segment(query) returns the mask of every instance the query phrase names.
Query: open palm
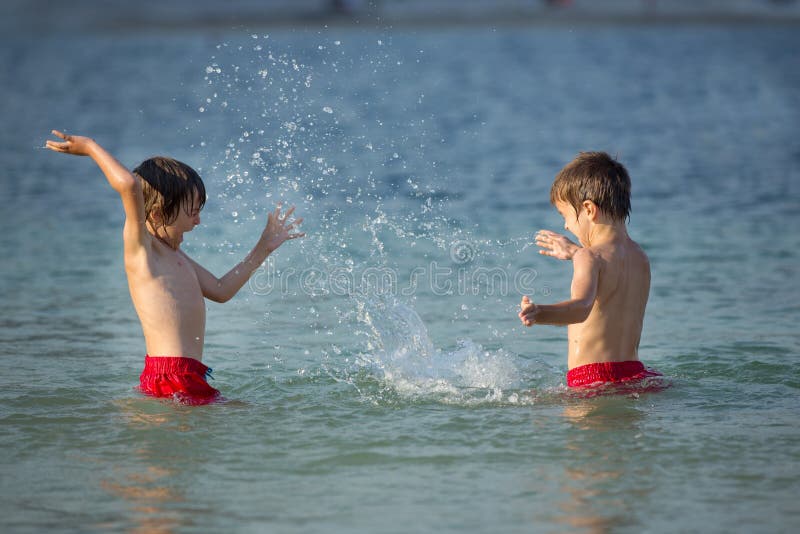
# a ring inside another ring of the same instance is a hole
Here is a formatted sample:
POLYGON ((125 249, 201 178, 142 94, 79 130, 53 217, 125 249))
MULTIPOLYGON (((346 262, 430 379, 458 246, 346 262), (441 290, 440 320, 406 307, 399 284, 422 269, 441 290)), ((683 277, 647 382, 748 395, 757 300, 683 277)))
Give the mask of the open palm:
POLYGON ((263 239, 268 251, 272 252, 285 242, 285 241, 305 236, 304 232, 290 232, 299 226, 303 220, 302 218, 297 218, 290 222, 287 221, 295 209, 294 205, 282 214, 282 206, 279 204, 274 211, 269 214, 267 224, 262 234, 263 239))

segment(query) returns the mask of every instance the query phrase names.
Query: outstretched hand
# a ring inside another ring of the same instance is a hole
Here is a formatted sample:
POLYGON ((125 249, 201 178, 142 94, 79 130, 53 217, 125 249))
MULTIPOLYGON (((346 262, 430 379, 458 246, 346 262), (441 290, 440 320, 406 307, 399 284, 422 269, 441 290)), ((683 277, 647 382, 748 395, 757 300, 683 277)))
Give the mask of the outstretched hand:
POLYGON ((262 234, 262 238, 269 253, 271 253, 287 240, 295 239, 305 236, 304 232, 289 233, 296 228, 303 222, 303 218, 297 218, 290 222, 286 222, 290 216, 294 211, 294 205, 282 214, 282 206, 279 204, 274 211, 269 214, 267 224, 262 234))
POLYGON ((522 298, 520 305, 520 311, 518 314, 522 323, 526 326, 531 326, 536 323, 536 316, 538 313, 538 307, 531 301, 527 295, 522 298))
POLYGON ((581 248, 581 247, 562 235, 548 230, 540 230, 535 237, 536 245, 542 248, 538 253, 564 260, 568 260, 572 258, 575 252, 581 248))
POLYGON ((46 141, 46 148, 57 152, 81 156, 88 156, 90 147, 94 142, 91 138, 80 136, 68 135, 56 130, 52 130, 52 134, 64 140, 63 142, 51 140, 46 141))

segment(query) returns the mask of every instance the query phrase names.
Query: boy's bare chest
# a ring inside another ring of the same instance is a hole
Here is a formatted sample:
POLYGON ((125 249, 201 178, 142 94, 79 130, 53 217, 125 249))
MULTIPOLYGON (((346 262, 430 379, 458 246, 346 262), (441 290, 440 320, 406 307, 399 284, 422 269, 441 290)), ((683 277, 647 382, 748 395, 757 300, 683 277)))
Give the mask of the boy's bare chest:
POLYGON ((202 299, 202 292, 193 266, 182 254, 169 252, 151 256, 143 263, 129 271, 129 278, 131 282, 131 291, 143 298, 145 302, 157 303, 163 298, 181 301, 202 299))
POLYGON ((154 279, 158 280, 165 288, 180 292, 200 293, 199 283, 195 272, 191 264, 183 257, 179 255, 172 256, 162 257, 151 263, 151 273, 154 279))

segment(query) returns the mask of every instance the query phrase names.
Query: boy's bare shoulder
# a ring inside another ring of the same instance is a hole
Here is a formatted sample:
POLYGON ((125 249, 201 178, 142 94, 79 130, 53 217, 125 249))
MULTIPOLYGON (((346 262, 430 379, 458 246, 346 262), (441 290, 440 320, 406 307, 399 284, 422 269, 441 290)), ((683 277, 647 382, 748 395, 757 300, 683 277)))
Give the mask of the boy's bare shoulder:
POLYGON ((602 258, 609 259, 613 256, 634 254, 642 258, 643 260, 648 261, 647 256, 639 244, 629 238, 627 239, 605 243, 601 245, 586 247, 583 250, 589 251, 597 257, 602 258))
POLYGON ((624 264, 627 274, 630 275, 634 272, 644 273, 649 277, 650 267, 649 258, 639 244, 629 238, 624 241, 615 247, 609 257, 609 263, 616 264, 624 264))
POLYGON ((597 247, 588 246, 582 247, 575 251, 573 255, 573 261, 588 262, 597 260, 600 256, 600 252, 597 247))
POLYGON ((595 271, 593 272, 599 271, 607 260, 600 247, 593 247, 589 246, 578 249, 573 255, 572 260, 573 266, 576 272, 580 270, 582 272, 595 271))
POLYGON ((649 265, 649 259, 647 255, 639 244, 630 238, 626 241, 628 241, 628 248, 630 252, 635 254, 639 256, 643 262, 649 265))
POLYGON ((580 265, 587 269, 596 270, 602 279, 606 274, 626 271, 630 273, 629 269, 639 272, 649 273, 650 265, 648 257, 641 247, 634 241, 629 238, 623 241, 605 243, 601 245, 585 247, 575 252, 573 260, 576 267, 580 265))

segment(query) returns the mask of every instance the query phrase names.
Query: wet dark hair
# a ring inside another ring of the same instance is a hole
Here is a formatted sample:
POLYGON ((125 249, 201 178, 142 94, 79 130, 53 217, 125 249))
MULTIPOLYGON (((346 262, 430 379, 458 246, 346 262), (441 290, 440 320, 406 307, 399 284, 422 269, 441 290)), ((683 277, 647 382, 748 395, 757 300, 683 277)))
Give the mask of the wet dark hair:
POLYGON ((631 206, 630 202, 631 184, 629 174, 623 165, 604 152, 581 152, 557 174, 551 189, 550 198, 553 205, 558 201, 569 203, 578 214, 584 201, 589 200, 593 202, 606 214, 616 220, 625 221, 630 215, 631 206))
POLYGON ((206 192, 204 184, 198 173, 189 166, 172 158, 158 156, 146 160, 133 170, 133 173, 141 178, 144 200, 144 205, 147 221, 154 225, 153 214, 157 213, 160 217, 162 227, 173 223, 178 217, 178 210, 182 208, 190 215, 195 209, 202 210, 206 200, 206 192), (195 206, 194 192, 198 193, 199 205, 195 206))

